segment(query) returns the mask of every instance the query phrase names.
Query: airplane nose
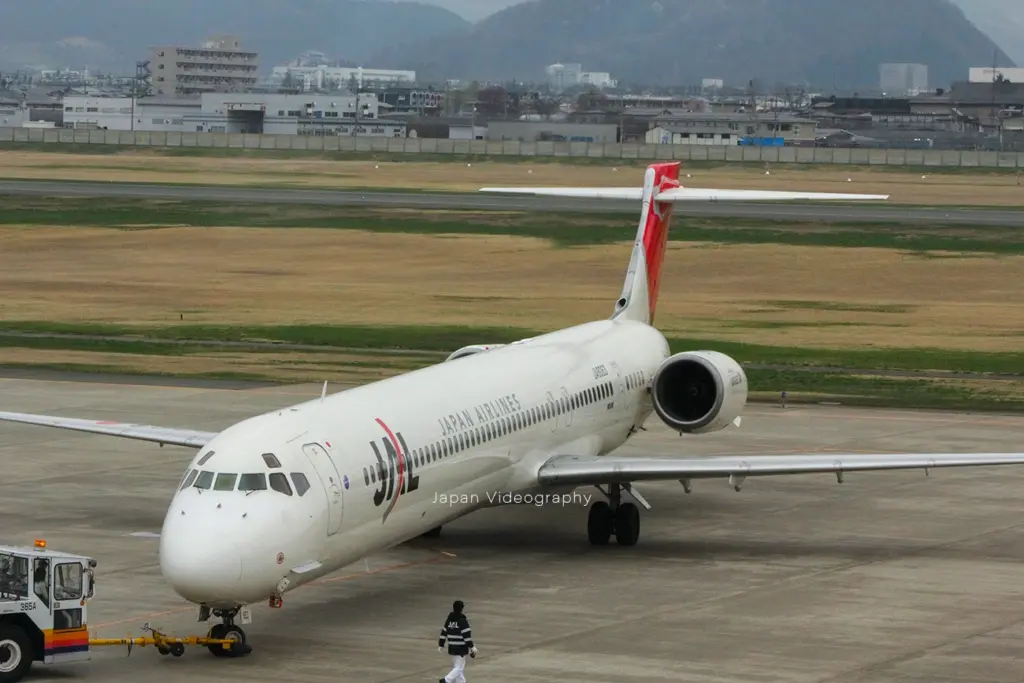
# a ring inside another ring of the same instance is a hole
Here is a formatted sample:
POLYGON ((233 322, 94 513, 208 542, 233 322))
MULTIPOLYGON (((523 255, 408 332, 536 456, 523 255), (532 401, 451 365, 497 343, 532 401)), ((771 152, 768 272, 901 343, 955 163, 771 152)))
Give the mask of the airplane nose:
POLYGON ((166 525, 161 535, 159 558, 162 574, 179 596, 193 603, 233 602, 232 597, 237 593, 242 574, 241 554, 233 544, 225 539, 224 534, 174 525, 166 525))

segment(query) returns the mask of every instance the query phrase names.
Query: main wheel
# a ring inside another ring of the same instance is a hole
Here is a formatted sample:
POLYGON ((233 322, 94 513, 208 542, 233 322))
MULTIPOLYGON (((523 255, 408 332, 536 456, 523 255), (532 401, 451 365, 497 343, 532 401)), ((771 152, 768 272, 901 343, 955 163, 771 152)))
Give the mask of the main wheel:
POLYGON ((609 504, 604 501, 598 501, 590 508, 588 519, 588 538, 591 545, 607 545, 613 530, 613 524, 614 520, 609 504))
POLYGON ((638 508, 633 503, 625 503, 620 505, 615 514, 615 533, 618 544, 624 546, 635 546, 638 540, 640 523, 640 516, 638 508))
POLYGON ((0 624, 0 683, 13 683, 19 681, 28 673, 34 659, 34 655, 31 642, 22 628, 13 624, 0 624))

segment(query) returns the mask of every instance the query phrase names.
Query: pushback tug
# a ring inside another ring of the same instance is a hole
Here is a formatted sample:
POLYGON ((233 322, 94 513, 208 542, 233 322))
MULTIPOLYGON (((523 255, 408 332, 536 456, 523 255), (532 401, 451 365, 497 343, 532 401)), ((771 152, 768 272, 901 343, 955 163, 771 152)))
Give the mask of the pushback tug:
POLYGON ((140 638, 110 639, 90 639, 88 629, 88 606, 95 593, 95 559, 83 556, 49 550, 44 540, 36 540, 33 547, 0 546, 0 683, 16 683, 26 676, 35 662, 47 665, 87 661, 91 659, 91 647, 111 645, 143 646, 154 645, 162 655, 182 656, 186 644, 204 645, 217 655, 238 654, 243 648, 232 649, 236 639, 194 638, 171 638, 146 626, 151 636, 140 638))

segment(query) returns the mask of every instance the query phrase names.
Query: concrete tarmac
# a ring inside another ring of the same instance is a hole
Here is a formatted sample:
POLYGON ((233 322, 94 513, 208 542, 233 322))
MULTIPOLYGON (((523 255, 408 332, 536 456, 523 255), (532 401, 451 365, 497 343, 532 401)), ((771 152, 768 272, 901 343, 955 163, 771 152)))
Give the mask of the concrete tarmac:
MULTIPOLYGON (((675 482, 641 487, 654 509, 643 513, 639 546, 592 548, 586 542, 585 506, 501 508, 480 512, 447 526, 439 540, 419 541, 374 557, 286 596, 283 610, 255 606, 248 634, 255 651, 246 659, 220 661, 202 649, 189 649, 183 658, 160 657, 152 648, 99 650, 90 664, 37 668, 34 680, 127 682, 139 681, 435 681, 447 671, 450 660, 436 651, 436 637, 453 598, 465 600, 481 654, 467 666, 468 680, 525 683, 824 682, 1004 682, 1024 680, 1024 467, 848 475, 843 486, 827 475, 751 479, 739 494, 722 481, 698 482, 690 496, 675 482)), ((193 451, 29 426, 0 424, 0 540, 11 544, 45 538, 51 547, 93 555, 99 560, 97 596, 90 610, 96 636, 138 635, 145 621, 178 635, 201 633, 194 610, 174 595, 159 576, 156 539, 131 535, 159 532, 166 505, 193 451)), ((640 455, 886 451, 1010 451, 1021 448, 1024 417, 760 406, 749 409, 742 430, 680 439, 655 420, 622 452, 640 455)), ((319 387, 218 388, 24 379, 0 379, 0 409, 210 429, 319 395, 319 387)))
MULTIPOLYGON (((637 202, 625 201, 461 193, 425 193, 223 187, 14 180, 0 180, 0 195, 63 197, 95 197, 252 203, 303 204, 381 208, 516 211, 594 212, 637 214, 637 202)), ((820 203, 815 204, 701 201, 676 203, 674 213, 681 216, 750 218, 760 220, 786 220, 854 223, 883 223, 1020 227, 1024 222, 1024 213, 1014 210, 901 206, 874 202, 863 204, 820 203)))

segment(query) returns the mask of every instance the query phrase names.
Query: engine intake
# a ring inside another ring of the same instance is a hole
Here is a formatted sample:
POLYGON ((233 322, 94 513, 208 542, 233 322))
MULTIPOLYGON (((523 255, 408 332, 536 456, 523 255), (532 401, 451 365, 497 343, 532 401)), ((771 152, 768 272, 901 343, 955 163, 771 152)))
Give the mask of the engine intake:
POLYGON ((721 353, 710 351, 698 351, 678 354, 667 359, 656 372, 651 385, 653 407, 661 419, 671 428, 682 433, 701 434, 719 431, 734 422, 741 414, 747 399, 748 385, 745 373, 736 361, 721 353))

